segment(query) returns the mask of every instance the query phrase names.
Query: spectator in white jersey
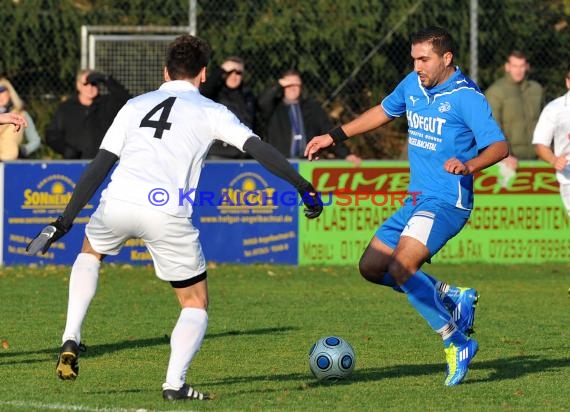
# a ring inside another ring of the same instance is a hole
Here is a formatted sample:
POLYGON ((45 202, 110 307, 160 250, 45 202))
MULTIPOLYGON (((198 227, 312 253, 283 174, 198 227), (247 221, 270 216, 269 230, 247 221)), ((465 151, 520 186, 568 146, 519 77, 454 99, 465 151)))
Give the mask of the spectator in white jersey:
POLYGON ((99 205, 86 226, 84 244, 71 270, 67 319, 56 369, 58 376, 64 380, 76 379, 78 372, 78 352, 81 339, 81 327, 89 305, 96 292, 100 263, 106 255, 116 255, 128 239, 138 238, 144 241, 152 257, 157 278, 171 283, 182 309, 171 336, 171 352, 162 392, 164 400, 202 400, 212 398, 208 394, 197 391, 186 382, 186 374, 191 362, 201 345, 208 323, 208 300, 206 263, 196 229, 191 220, 193 201, 178 202, 179 188, 186 193, 197 187, 205 156, 215 139, 229 143, 252 156, 271 172, 292 184, 303 197, 306 218, 316 218, 323 211, 314 188, 270 145, 265 143, 224 106, 199 94, 198 87, 205 79, 211 47, 203 40, 191 35, 181 35, 168 46, 164 76, 165 82, 156 90, 129 100, 119 112, 104 138, 98 153, 79 180, 64 213, 43 229, 27 248, 29 254, 45 253, 51 244, 69 231, 74 219, 103 181, 116 162, 120 160, 102 197, 99 205), (167 190, 171 200, 157 207, 151 203, 153 190, 157 188, 167 190))
POLYGON ((555 170, 560 189, 561 198, 570 218, 570 108, 570 64, 565 73, 565 84, 568 90, 564 95, 559 97, 547 104, 541 113, 534 131, 533 142, 536 152, 539 158, 551 164, 555 170))

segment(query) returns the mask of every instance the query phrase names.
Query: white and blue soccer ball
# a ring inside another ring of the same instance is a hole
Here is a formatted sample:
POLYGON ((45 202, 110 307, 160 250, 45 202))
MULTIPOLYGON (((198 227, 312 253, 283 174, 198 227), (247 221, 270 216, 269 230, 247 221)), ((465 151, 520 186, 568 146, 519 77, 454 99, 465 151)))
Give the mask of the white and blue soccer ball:
POLYGON ((320 339, 312 346, 309 352, 309 363, 310 369, 315 377, 319 380, 337 380, 346 378, 351 374, 355 366, 356 358, 355 353, 351 345, 345 340, 336 336, 328 336, 320 339))

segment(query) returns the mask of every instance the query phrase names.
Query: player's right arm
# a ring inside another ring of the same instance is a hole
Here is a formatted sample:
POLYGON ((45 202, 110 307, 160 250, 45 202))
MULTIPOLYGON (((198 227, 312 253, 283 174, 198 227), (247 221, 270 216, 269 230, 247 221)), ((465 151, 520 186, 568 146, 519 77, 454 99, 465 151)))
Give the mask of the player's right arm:
POLYGON ((309 160, 318 159, 318 154, 320 150, 359 134, 365 133, 371 131, 388 123, 393 120, 393 117, 388 116, 380 104, 371 108, 353 120, 346 124, 336 128, 327 134, 314 137, 308 143, 304 154, 309 160))
POLYGON ((26 250, 29 255, 34 255, 40 251, 45 254, 53 242, 61 238, 71 229, 74 219, 100 186, 118 159, 116 155, 106 150, 101 149, 87 167, 81 176, 62 215, 41 230, 39 234, 28 244, 26 250))
POLYGON ((561 171, 565 168, 568 163, 567 154, 563 154, 557 157, 550 147, 542 144, 534 144, 536 153, 539 158, 547 162, 554 167, 555 171, 561 171))
POLYGON ((100 149, 95 157, 86 168, 76 185, 69 201, 62 215, 41 230, 39 234, 28 244, 26 250, 29 255, 34 255, 40 251, 45 254, 53 242, 57 241, 71 229, 74 220, 79 213, 103 182, 119 158, 126 134, 127 127, 132 109, 127 103, 119 112, 104 138, 100 149))
POLYGON ((411 71, 381 103, 371 108, 356 118, 346 124, 331 130, 328 134, 315 137, 308 142, 304 155, 310 160, 318 159, 320 150, 334 144, 344 141, 351 137, 374 130, 390 122, 395 118, 401 116, 406 111, 406 91, 409 83, 417 82, 417 75, 411 71))
POLYGON ((556 171, 562 171, 568 163, 567 157, 570 153, 562 153, 558 157, 551 148, 556 132, 557 124, 558 124, 554 105, 556 100, 545 107, 541 113, 533 134, 533 144, 538 157, 552 165, 556 171))

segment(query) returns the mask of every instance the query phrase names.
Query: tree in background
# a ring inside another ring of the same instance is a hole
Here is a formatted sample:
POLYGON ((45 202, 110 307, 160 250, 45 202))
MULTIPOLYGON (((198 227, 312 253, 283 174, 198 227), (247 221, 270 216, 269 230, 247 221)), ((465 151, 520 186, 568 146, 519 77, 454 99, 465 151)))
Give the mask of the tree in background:
MULTIPOLYGON (((248 84, 258 93, 286 69, 294 67, 301 71, 308 91, 321 100, 334 119, 347 120, 378 101, 391 91, 403 74, 412 69, 409 48, 409 34, 434 23, 448 28, 459 43, 458 65, 469 75, 470 29, 469 1, 441 0, 435 2, 427 0, 358 0, 344 1, 322 0, 304 1, 290 0, 197 0, 197 33, 211 43, 214 52, 212 64, 218 64, 225 55, 240 55, 246 59, 248 84)), ((188 26, 189 0, 163 0, 159 2, 139 0, 3 0, 0 9, 3 33, 0 37, 0 74, 12 79, 25 100, 41 134, 57 102, 74 91, 74 77, 80 62, 80 29, 82 25, 161 25, 188 26)), ((500 75, 506 54, 513 48, 523 48, 528 55, 533 69, 531 76, 546 86, 547 99, 563 92, 558 78, 570 59, 570 26, 570 0, 479 0, 479 85, 484 88, 500 75)), ((355 141, 359 153, 372 158, 393 158, 398 156, 406 136, 406 121, 399 121, 383 131, 382 140, 375 133, 355 141)))

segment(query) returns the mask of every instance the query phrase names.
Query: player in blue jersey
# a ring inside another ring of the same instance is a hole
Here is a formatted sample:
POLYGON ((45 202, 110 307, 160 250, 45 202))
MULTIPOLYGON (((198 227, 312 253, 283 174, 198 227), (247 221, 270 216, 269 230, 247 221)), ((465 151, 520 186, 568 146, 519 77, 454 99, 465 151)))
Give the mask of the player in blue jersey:
POLYGON ((309 159, 317 159, 320 150, 350 137, 370 131, 388 123, 397 117, 405 115, 408 120, 408 153, 410 168, 410 182, 408 191, 421 194, 409 200, 378 229, 362 256, 359 264, 360 274, 369 281, 405 292, 411 304, 437 333, 442 336, 447 364, 446 386, 458 385, 464 378, 470 363, 478 349, 478 342, 470 337, 478 295, 474 289, 458 288, 447 284, 424 272, 421 267, 464 227, 469 218, 473 205, 473 174, 504 159, 509 152, 505 137, 493 117, 487 101, 477 86, 454 65, 455 44, 451 36, 444 28, 428 27, 412 36, 411 52, 414 68, 378 106, 373 107, 352 121, 333 130, 328 134, 315 137, 308 143, 305 154, 309 159))

